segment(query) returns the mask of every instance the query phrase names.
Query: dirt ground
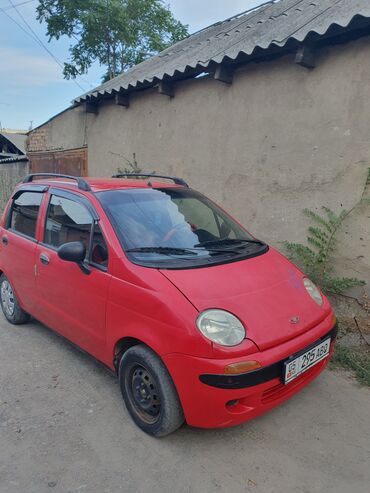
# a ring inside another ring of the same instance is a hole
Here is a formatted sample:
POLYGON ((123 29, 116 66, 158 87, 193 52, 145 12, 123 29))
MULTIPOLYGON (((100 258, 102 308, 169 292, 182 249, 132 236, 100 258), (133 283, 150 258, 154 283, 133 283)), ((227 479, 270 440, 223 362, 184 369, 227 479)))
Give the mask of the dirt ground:
POLYGON ((223 430, 201 430, 185 427, 170 437, 159 440, 148 437, 133 425, 123 405, 116 379, 99 364, 38 323, 18 327, 10 326, 0 314, 0 493, 132 493, 204 493, 217 492, 240 493, 297 493, 368 493, 370 481, 370 391, 343 373, 327 371, 301 393, 268 414, 236 428, 223 430))

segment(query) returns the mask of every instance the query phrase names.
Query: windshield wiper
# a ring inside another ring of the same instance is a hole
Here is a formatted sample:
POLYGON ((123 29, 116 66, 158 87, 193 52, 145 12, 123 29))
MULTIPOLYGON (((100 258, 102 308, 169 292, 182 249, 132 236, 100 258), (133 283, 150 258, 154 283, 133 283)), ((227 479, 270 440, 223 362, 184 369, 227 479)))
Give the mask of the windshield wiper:
POLYGON ((245 239, 233 239, 226 238, 222 239, 216 240, 211 240, 200 243, 194 246, 197 248, 211 246, 233 245, 234 246, 245 244, 256 244, 264 246, 265 244, 264 242, 259 240, 245 239))
POLYGON ((166 255, 198 255, 198 253, 191 249, 171 247, 161 247, 139 247, 126 250, 127 253, 156 253, 166 255))
POLYGON ((141 253, 155 253, 172 256, 173 255, 181 256, 182 255, 198 255, 199 251, 202 249, 209 252, 213 254, 219 254, 230 253, 239 254, 239 252, 231 249, 232 248, 221 249, 211 248, 200 246, 196 246, 196 248, 167 247, 140 247, 127 250, 125 252, 132 253, 136 252, 141 253))

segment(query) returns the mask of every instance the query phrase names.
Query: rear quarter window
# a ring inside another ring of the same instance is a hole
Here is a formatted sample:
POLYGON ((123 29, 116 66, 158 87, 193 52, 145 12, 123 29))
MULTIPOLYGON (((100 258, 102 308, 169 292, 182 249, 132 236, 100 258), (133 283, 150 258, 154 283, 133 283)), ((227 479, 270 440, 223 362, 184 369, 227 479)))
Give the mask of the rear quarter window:
POLYGON ((13 201, 11 207, 8 225, 9 229, 10 229, 21 234, 34 239, 36 235, 36 227, 39 210, 43 195, 41 192, 22 192, 13 201))

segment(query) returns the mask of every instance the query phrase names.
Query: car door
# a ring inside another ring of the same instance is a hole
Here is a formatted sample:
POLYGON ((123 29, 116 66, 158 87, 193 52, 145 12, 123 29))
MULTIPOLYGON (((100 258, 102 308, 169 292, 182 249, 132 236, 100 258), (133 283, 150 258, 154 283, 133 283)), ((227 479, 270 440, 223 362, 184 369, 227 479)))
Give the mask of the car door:
POLYGON ((43 322, 99 359, 101 359, 105 349, 105 317, 108 287, 110 279, 108 268, 108 253, 107 244, 103 236, 96 213, 89 202, 83 196, 57 189, 51 189, 45 219, 42 230, 42 240, 36 249, 36 282, 39 298, 39 319, 43 322), (86 248, 85 270, 76 264, 62 260, 58 257, 57 250, 61 245, 72 241, 81 241, 86 248))
POLYGON ((35 289, 35 280, 34 263, 37 244, 37 226, 41 202, 47 187, 35 186, 22 188, 14 193, 7 212, 4 225, 0 232, 1 238, 0 254, 2 267, 13 288, 22 308, 33 316, 37 302, 37 297, 35 289))

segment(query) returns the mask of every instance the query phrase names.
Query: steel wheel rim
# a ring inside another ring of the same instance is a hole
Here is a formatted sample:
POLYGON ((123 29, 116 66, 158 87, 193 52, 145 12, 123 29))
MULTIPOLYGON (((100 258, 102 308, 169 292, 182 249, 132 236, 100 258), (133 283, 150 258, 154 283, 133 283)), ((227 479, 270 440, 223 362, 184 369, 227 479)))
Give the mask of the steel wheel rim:
POLYGON ((128 392, 130 400, 135 412, 141 420, 145 421, 148 424, 154 424, 159 420, 161 409, 161 403, 158 389, 155 380, 149 370, 140 364, 135 364, 128 373, 128 392))
POLYGON ((15 306, 14 294, 12 289, 8 281, 4 280, 1 285, 1 299, 2 305, 6 314, 11 317, 14 314, 15 306))

